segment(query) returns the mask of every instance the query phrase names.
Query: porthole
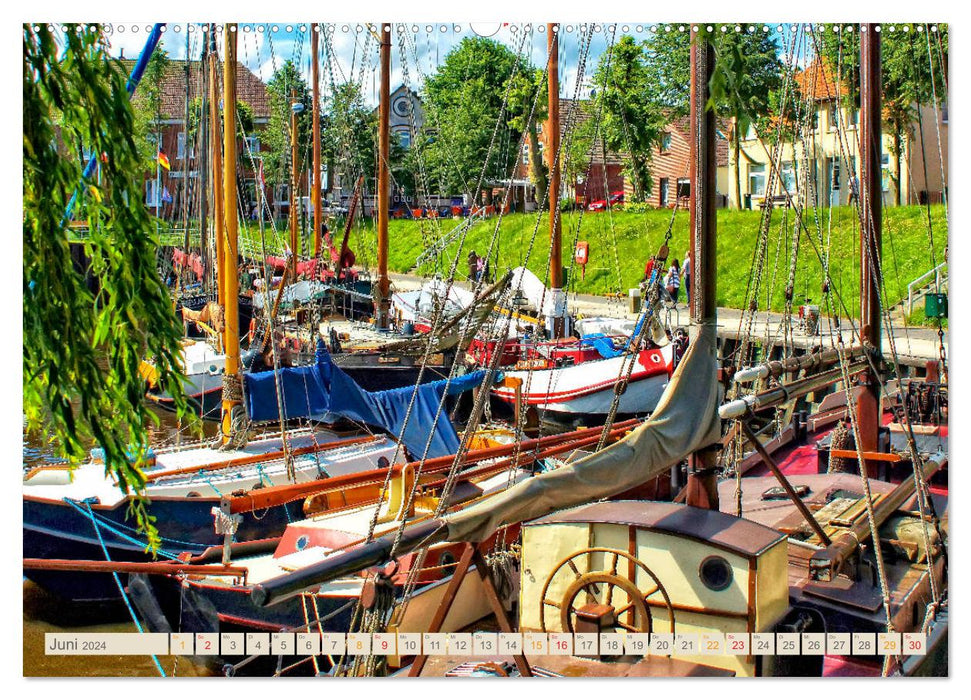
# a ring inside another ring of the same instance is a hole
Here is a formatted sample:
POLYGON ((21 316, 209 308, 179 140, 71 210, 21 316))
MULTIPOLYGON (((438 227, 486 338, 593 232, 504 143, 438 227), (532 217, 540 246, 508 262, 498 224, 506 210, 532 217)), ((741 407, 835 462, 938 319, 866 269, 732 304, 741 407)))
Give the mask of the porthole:
POLYGON ((703 560, 699 568, 699 575, 703 584, 712 591, 722 591, 728 588, 731 584, 733 580, 733 571, 728 561, 720 556, 715 555, 707 557, 703 560))
POLYGON ((456 563, 456 559, 455 555, 451 552, 446 550, 441 556, 439 560, 439 566, 443 568, 454 566, 456 563))
POLYGON ((297 551, 301 551, 305 549, 309 543, 309 535, 303 534, 298 537, 295 543, 295 547, 297 551))

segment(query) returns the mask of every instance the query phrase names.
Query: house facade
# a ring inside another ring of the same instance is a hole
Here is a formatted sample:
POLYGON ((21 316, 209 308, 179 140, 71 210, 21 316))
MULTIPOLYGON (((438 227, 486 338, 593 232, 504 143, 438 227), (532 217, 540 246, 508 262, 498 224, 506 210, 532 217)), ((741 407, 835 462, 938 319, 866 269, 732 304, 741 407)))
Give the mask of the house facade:
MULTIPOLYGON (((160 218, 178 222, 184 218, 188 206, 189 216, 197 216, 202 196, 203 171, 208 161, 203 152, 199 129, 187 129, 186 118, 188 104, 190 126, 200 122, 201 98, 207 90, 204 66, 201 61, 173 61, 168 64, 161 85, 161 127, 159 148, 169 161, 169 169, 158 166, 154 172, 145 174, 145 204, 160 218)), ((254 215, 257 203, 262 146, 259 135, 269 122, 270 106, 266 86, 256 75, 241 63, 236 64, 237 99, 251 109, 253 121, 252 131, 239 139, 237 146, 241 211, 247 216, 254 215)), ((267 203, 277 209, 281 203, 289 206, 289 189, 284 186, 266 190, 267 203)), ((136 93, 136 104, 145 97, 136 93)))
MULTIPOLYGON (((759 208, 767 198, 790 196, 803 203, 814 202, 818 206, 845 206, 858 195, 861 174, 859 126, 860 111, 852 105, 845 87, 837 84, 834 72, 817 58, 794 77, 802 94, 813 105, 814 123, 805 138, 779 145, 777 165, 780 177, 772 179, 773 145, 761 140, 752 127, 741 141, 739 163, 731 158, 728 191, 732 208, 738 206, 734 182, 736 170, 740 177, 742 208, 759 208), (774 179, 775 187, 769 192, 769 185, 774 179)), ((903 138, 899 183, 894 181, 893 136, 884 128, 882 133, 883 199, 885 205, 895 204, 899 190, 901 204, 939 203, 946 194, 948 116, 946 104, 939 107, 924 105, 903 138)))
MULTIPOLYGON (((690 129, 688 119, 683 117, 670 119, 656 153, 652 154, 651 166, 652 188, 644 199, 649 205, 660 208, 674 207, 678 198, 684 207, 690 194, 690 129)), ((625 201, 632 201, 634 191, 631 179, 624 174, 626 153, 606 149, 603 141, 592 144, 586 169, 576 171, 564 157, 564 174, 561 180, 560 199, 568 198, 583 206, 599 200, 607 200, 613 193, 624 192, 625 201)), ((566 143, 568 132, 594 116, 593 102, 589 100, 576 101, 560 98, 561 143, 566 143)), ((728 163, 728 145, 723 129, 718 129, 716 145, 718 207, 727 205, 728 163)), ((517 182, 530 185, 530 150, 528 140, 523 146, 522 156, 516 170, 517 182)), ((548 125, 543 125, 539 138, 540 156, 548 142, 548 125)), ((532 202, 531 196, 526 194, 527 202, 532 202)))

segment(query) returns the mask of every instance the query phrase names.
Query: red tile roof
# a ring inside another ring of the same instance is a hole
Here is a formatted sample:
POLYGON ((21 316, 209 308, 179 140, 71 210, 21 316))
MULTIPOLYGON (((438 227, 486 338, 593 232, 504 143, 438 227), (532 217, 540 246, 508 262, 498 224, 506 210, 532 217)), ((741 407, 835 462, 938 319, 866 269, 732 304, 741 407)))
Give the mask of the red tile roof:
POLYGON ((827 61, 816 57, 804 70, 796 72, 794 78, 803 96, 812 98, 817 101, 836 100, 837 94, 841 97, 848 95, 845 84, 837 84, 836 73, 827 61))
MULTIPOLYGON (((175 119, 184 119, 185 113, 186 86, 187 80, 186 72, 187 64, 184 60, 171 60, 167 67, 162 87, 162 118, 175 119)), ((238 100, 250 105, 255 119, 268 118, 270 114, 270 105, 266 85, 251 71, 241 63, 237 61, 236 74, 238 100)), ((190 101, 202 95, 202 62, 192 60, 188 65, 188 96, 190 101)), ((135 63, 127 60, 122 63, 129 67, 135 63)), ((136 92, 136 102, 140 96, 136 92)), ((221 74, 219 81, 221 90, 221 74)))

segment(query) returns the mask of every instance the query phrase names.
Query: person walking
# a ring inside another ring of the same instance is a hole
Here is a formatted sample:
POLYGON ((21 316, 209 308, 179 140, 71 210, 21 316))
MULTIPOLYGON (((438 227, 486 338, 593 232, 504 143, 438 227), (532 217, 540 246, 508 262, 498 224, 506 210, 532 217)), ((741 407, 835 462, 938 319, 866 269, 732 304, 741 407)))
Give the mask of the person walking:
POLYGON ((469 254, 467 260, 469 273, 468 274, 468 278, 470 282, 474 282, 476 280, 478 269, 478 256, 473 249, 469 254))
POLYGON ((647 262, 644 269, 644 275, 640 284, 649 283, 651 280, 655 265, 655 260, 652 255, 647 262))
POLYGON ((681 280, 681 271, 678 259, 674 259, 665 279, 665 287, 673 302, 677 304, 681 280))
POLYGON ((682 275, 686 292, 686 298, 690 299, 691 287, 691 274, 692 262, 690 250, 685 253, 684 262, 682 269, 682 275))

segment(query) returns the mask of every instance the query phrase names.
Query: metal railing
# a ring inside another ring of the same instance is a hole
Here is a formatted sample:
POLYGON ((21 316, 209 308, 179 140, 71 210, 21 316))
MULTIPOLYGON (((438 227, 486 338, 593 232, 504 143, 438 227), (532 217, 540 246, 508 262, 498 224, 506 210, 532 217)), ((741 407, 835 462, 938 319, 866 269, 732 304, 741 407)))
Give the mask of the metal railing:
POLYGON ((933 289, 939 292, 941 287, 942 281, 947 282, 947 277, 946 273, 942 273, 943 269, 947 266, 946 262, 940 264, 936 267, 912 281, 908 286, 907 301, 907 312, 909 316, 913 311, 913 306, 915 299, 919 300, 922 296, 926 295, 931 288, 930 284, 924 282, 932 277, 934 278, 933 289))

